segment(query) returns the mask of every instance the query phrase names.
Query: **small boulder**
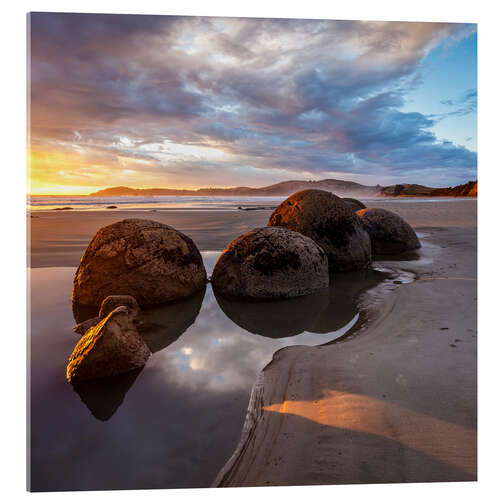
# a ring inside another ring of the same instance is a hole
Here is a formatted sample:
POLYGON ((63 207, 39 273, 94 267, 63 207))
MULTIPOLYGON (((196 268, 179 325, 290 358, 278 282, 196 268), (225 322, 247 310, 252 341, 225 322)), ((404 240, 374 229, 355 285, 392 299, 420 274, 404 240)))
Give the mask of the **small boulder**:
POLYGON ((306 295, 329 286, 328 260, 324 251, 309 238, 299 233, 280 227, 268 227, 255 229, 244 234, 229 244, 218 259, 212 275, 212 284, 216 292, 224 296, 241 297, 260 299, 278 299, 306 295))
POLYGON ((79 323, 73 327, 73 331, 80 335, 84 335, 90 328, 96 326, 101 320, 101 318, 97 317, 93 317, 79 323))
POLYGON ((136 319, 140 311, 139 305, 134 297, 129 295, 112 295, 107 297, 102 301, 99 312, 99 318, 104 319, 109 313, 115 309, 120 306, 125 306, 129 309, 132 319, 136 319))
POLYGON ((279 205, 269 219, 268 226, 281 226, 300 233, 314 240, 327 254, 331 271, 348 271, 366 268, 371 263, 371 247, 370 238, 364 229, 359 219, 341 198, 327 191, 311 189, 298 192, 292 195, 279 205))
POLYGON ((77 333, 81 335, 85 334, 87 330, 96 325, 118 306, 124 306, 128 307, 130 316, 132 320, 136 320, 140 312, 140 309, 134 297, 127 295, 113 295, 105 298, 100 307, 98 316, 87 319, 77 324, 73 329, 77 333))
POLYGON ((357 212, 359 210, 366 208, 366 207, 363 203, 356 199, 352 198, 341 198, 344 202, 353 212, 357 212))
POLYGON ((149 357, 151 352, 136 330, 129 311, 127 307, 121 306, 114 310, 96 325, 90 328, 82 337, 75 347, 69 359, 66 375, 68 382, 75 380, 85 380, 118 375, 144 366, 149 357))
POLYGON ((412 227, 400 216, 388 210, 379 208, 368 208, 357 212, 364 227, 370 236, 372 245, 372 250, 374 255, 390 255, 420 248, 421 245, 412 227))
POLYGON ((73 293, 73 301, 84 305, 99 306, 108 295, 132 295, 141 306, 148 306, 188 297, 204 287, 206 282, 206 274, 201 255, 194 243, 189 237, 169 226, 155 221, 139 219, 127 219, 101 228, 95 235, 82 257, 74 278, 73 293))

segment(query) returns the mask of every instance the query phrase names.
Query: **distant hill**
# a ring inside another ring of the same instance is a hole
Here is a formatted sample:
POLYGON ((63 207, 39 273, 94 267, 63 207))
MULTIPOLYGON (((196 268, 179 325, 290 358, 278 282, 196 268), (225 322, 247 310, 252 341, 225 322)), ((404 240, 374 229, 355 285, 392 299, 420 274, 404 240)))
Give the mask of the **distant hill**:
POLYGON ((416 184, 397 184, 382 188, 380 192, 380 196, 388 196, 392 197, 399 196, 429 196, 435 188, 425 186, 416 184))
POLYGON ((477 197, 477 180, 475 181, 471 181, 465 184, 446 188, 434 188, 416 184, 398 184, 389 186, 382 188, 379 195, 381 196, 394 197, 408 197, 415 196, 420 197, 424 196, 439 197, 477 197))
POLYGON ((438 188, 433 190, 430 195, 433 196, 444 196, 467 197, 477 197, 478 190, 477 187, 477 180, 475 181, 471 181, 465 184, 453 187, 443 188, 438 188))
POLYGON ((88 195, 95 197, 130 196, 287 196, 304 189, 320 189, 332 192, 341 197, 355 197, 368 198, 372 197, 451 196, 477 196, 477 181, 472 181, 466 184, 454 187, 444 188, 434 188, 416 184, 399 184, 383 187, 379 185, 373 186, 366 186, 355 182, 332 179, 325 179, 317 181, 308 181, 294 180, 286 181, 260 188, 244 187, 222 188, 201 188, 196 190, 161 188, 149 188, 139 189, 122 186, 107 188, 88 195))
POLYGON ((340 196, 349 196, 370 197, 376 196, 380 193, 381 186, 365 186, 361 184, 349 181, 330 179, 316 181, 306 181, 296 180, 286 181, 260 188, 243 187, 225 188, 202 188, 195 190, 160 188, 156 188, 136 189, 122 186, 107 188, 90 194, 90 196, 106 197, 113 196, 169 196, 173 195, 202 196, 287 196, 303 189, 320 189, 333 192, 340 196))

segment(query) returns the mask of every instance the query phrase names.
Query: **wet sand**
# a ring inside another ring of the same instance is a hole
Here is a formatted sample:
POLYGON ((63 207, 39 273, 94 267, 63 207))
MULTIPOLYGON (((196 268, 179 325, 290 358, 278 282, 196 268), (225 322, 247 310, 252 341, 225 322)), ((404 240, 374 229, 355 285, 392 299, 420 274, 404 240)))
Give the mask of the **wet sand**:
POLYGON ((229 210, 209 211, 182 211, 168 210, 146 211, 119 210, 109 211, 78 211, 38 211, 32 213, 33 217, 29 218, 31 226, 31 258, 30 267, 77 266, 83 252, 99 228, 127 218, 138 218, 154 220, 170 225, 183 232, 193 239, 200 250, 221 250, 237 236, 255 227, 266 225, 272 210, 254 211, 229 210))
MULTIPOLYGON (((128 218, 143 218, 155 220, 168 224, 183 232, 192 238, 200 250, 221 250, 236 237, 249 230, 266 225, 272 209, 247 211, 237 210, 175 210, 137 211, 116 209, 118 210, 86 211, 69 210, 65 211, 34 211, 31 218, 28 214, 28 243, 30 247, 27 252, 31 256, 30 267, 74 266, 78 265, 81 255, 97 230, 101 227, 128 218)), ((472 200, 453 200, 449 199, 443 202, 427 202, 374 200, 366 202, 367 206, 386 208, 400 214, 415 227, 431 227, 437 224, 441 227, 466 226, 474 226, 476 219, 476 202, 472 200)))
POLYGON ((382 286, 364 296, 364 306, 369 319, 364 329, 343 342, 320 347, 293 346, 280 350, 261 374, 254 387, 241 440, 233 456, 219 474, 213 486, 300 485, 360 483, 471 481, 477 478, 477 332, 476 227, 460 227, 465 219, 459 219, 452 226, 421 229, 423 247, 418 261, 380 262, 375 264, 412 271, 416 279, 411 283, 382 286))

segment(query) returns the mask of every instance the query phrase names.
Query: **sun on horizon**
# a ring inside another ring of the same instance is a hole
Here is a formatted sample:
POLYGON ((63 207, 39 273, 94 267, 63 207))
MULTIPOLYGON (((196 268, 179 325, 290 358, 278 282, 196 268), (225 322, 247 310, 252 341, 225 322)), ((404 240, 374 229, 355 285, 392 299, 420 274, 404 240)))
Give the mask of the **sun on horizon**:
POLYGON ((438 187, 459 185, 477 177, 476 126, 477 92, 477 36, 475 24, 383 22, 156 16, 30 13, 28 188, 30 194, 88 194, 110 186, 188 188, 249 186, 260 187, 291 179, 348 179, 365 185, 415 183, 438 187))

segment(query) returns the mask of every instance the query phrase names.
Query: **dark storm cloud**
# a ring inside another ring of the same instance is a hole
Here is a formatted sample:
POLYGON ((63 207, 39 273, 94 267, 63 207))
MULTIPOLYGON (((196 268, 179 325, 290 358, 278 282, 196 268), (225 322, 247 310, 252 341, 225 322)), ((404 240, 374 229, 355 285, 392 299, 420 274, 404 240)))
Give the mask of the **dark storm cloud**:
MULTIPOLYGON (((471 31, 471 26, 433 23, 370 23, 350 21, 314 21, 63 14, 31 14, 31 103, 33 144, 69 148, 77 144, 91 155, 116 155, 149 161, 148 170, 161 171, 190 162, 198 168, 231 168, 276 169, 324 174, 330 171, 350 173, 377 173, 379 169, 402 178, 409 172, 449 169, 458 177, 468 177, 476 166, 476 154, 465 148, 437 140, 431 129, 437 118, 402 111, 406 93, 420 84, 420 63, 429 50, 445 39, 459 39, 471 31), (181 148, 177 159, 166 157, 161 145, 165 143, 215 149, 227 155, 216 160, 181 148)), ((477 95, 473 90, 457 99, 442 103, 456 107, 449 113, 466 114, 476 105, 477 95)))

